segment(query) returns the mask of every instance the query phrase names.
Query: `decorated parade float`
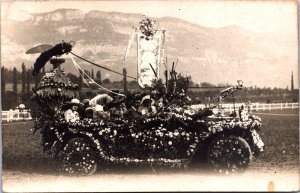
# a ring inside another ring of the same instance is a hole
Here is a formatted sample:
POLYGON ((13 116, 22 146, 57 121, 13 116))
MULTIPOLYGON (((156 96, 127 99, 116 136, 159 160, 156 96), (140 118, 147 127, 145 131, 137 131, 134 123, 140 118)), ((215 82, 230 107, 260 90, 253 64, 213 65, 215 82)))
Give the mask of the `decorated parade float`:
MULTIPOLYGON (((79 71, 84 73, 81 67, 77 64, 72 56, 77 56, 72 51, 75 42, 68 43, 63 42, 53 47, 44 45, 31 49, 27 53, 41 53, 34 65, 34 75, 38 74, 39 70, 49 61, 54 68, 43 76, 37 88, 33 89, 34 93, 32 98, 38 105, 39 111, 34 130, 40 130, 42 137, 42 144, 45 152, 49 153, 53 158, 57 157, 61 159, 60 171, 70 174, 91 175, 98 169, 102 168, 108 163, 146 165, 155 168, 160 166, 186 168, 194 162, 196 157, 201 158, 214 170, 226 173, 232 173, 244 170, 250 163, 253 156, 258 156, 263 150, 264 145, 257 132, 262 127, 260 118, 249 113, 246 107, 242 106, 231 114, 225 115, 222 106, 223 98, 235 92, 244 88, 240 80, 237 85, 221 91, 216 99, 216 103, 203 109, 193 109, 189 103, 190 99, 187 95, 189 79, 176 72, 173 63, 173 69, 165 71, 165 80, 159 78, 159 67, 162 61, 163 53, 164 30, 154 30, 154 22, 149 19, 144 19, 136 30, 138 46, 138 72, 137 80, 144 92, 135 95, 124 87, 124 93, 108 90, 99 85, 100 89, 106 91, 93 99, 79 99, 79 87, 68 79, 60 67, 64 62, 64 57, 70 57, 79 71)), ((125 82, 127 77, 125 69, 123 74, 125 82)))

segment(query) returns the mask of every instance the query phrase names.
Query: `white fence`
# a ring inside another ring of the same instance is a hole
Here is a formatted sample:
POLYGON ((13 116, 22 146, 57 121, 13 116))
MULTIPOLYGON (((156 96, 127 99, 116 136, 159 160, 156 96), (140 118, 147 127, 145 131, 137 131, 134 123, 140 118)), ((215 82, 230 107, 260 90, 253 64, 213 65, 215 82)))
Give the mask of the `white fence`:
MULTIPOLYGON (((261 111, 274 110, 293 109, 299 109, 299 103, 272 103, 268 104, 258 103, 254 103, 246 105, 243 103, 236 103, 235 106, 236 110, 241 106, 243 105, 251 111, 261 111)), ((26 110, 21 111, 19 110, 12 110, 8 111, 2 111, 2 121, 5 122, 21 121, 32 120, 31 113, 26 110)), ((222 104, 222 106, 226 112, 232 112, 234 111, 234 107, 232 103, 230 104, 222 104)), ((192 108, 198 109, 205 108, 205 104, 200 104, 196 105, 192 105, 192 108)))
MULTIPOLYGON (((259 111, 274 110, 293 109, 299 109, 299 103, 271 103, 267 104, 261 103, 254 103, 245 105, 244 103, 236 103, 235 106, 236 110, 241 106, 243 105, 251 111, 259 111)), ((222 104, 223 109, 228 112, 233 112, 234 110, 234 106, 231 102, 231 104, 222 104)), ((203 104, 199 104, 197 105, 192 105, 192 108, 198 109, 205 108, 205 105, 203 104)))
POLYGON ((11 110, 7 111, 2 111, 2 122, 8 122, 19 121, 32 120, 31 113, 26 110, 21 111, 19 110, 11 110))

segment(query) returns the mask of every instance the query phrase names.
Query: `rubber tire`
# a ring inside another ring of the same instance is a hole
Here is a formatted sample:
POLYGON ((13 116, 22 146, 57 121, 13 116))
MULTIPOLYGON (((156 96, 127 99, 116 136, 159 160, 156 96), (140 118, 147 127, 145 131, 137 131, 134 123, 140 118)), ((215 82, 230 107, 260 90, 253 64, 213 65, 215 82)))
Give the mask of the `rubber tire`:
POLYGON ((207 160, 209 165, 216 171, 220 173, 230 174, 243 172, 250 164, 252 160, 252 154, 251 149, 249 145, 246 140, 241 137, 231 135, 229 136, 224 135, 214 138, 209 145, 207 153, 207 160))
POLYGON ((91 147, 91 146, 88 141, 82 138, 73 138, 67 143, 62 152, 62 160, 61 169, 60 169, 62 173, 70 175, 81 175, 86 176, 91 175, 95 173, 97 169, 97 162, 95 152, 91 147))

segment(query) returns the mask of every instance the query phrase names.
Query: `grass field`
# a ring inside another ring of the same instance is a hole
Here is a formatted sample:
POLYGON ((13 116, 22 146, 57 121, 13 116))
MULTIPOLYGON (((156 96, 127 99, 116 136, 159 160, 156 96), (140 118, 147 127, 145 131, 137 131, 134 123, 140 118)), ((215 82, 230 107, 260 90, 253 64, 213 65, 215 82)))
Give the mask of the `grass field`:
MULTIPOLYGON (((272 111, 256 112, 259 113, 265 113, 258 115, 262 118, 263 126, 262 131, 259 133, 265 144, 265 152, 262 153, 261 156, 253 160, 250 170, 261 170, 277 172, 278 171, 290 171, 299 169, 299 121, 298 110, 285 110, 283 111, 272 111), (268 113, 272 113, 274 115, 268 115, 268 113), (282 116, 275 114, 283 114, 282 116)), ((25 123, 14 123, 7 125, 2 125, 3 151, 3 168, 4 176, 6 171, 31 174, 33 173, 38 174, 50 174, 57 175, 56 167, 58 163, 43 153, 40 144, 40 136, 38 132, 33 136, 31 129, 34 123, 30 122, 25 123)))
POLYGON ((255 159, 251 167, 258 169, 262 169, 273 170, 274 172, 282 170, 292 170, 299 169, 299 122, 298 109, 293 110, 287 110, 265 111, 257 112, 257 115, 261 117, 263 125, 262 130, 259 134, 265 144, 265 151, 261 155, 261 156, 255 159), (278 114, 284 114, 281 116, 278 114), (270 115, 267 114, 270 113, 270 115))

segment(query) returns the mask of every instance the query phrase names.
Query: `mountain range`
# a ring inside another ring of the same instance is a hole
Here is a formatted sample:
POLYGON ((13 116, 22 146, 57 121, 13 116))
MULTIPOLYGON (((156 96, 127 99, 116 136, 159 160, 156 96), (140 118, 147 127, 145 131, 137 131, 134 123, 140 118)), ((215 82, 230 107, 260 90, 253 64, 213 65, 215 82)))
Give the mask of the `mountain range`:
MULTIPOLYGON (((263 34, 247 30, 237 26, 227 26, 220 28, 211 28, 198 25, 176 18, 168 17, 156 18, 156 27, 160 29, 166 29, 165 50, 165 56, 169 67, 172 62, 177 62, 177 70, 184 74, 191 75, 194 82, 210 82, 215 84, 224 83, 234 84, 236 80, 241 79, 248 85, 268 86, 273 87, 285 87, 290 84, 290 77, 292 69, 297 70, 297 37, 292 37, 288 34, 277 34, 273 33, 263 34)), ((139 22, 144 16, 140 14, 113 12, 92 11, 85 13, 77 9, 59 9, 51 12, 31 14, 29 19, 22 21, 9 19, 4 22, 1 35, 1 65, 8 67, 16 67, 20 69, 23 61, 28 68, 32 66, 39 54, 25 55, 26 50, 41 44, 55 45, 63 40, 67 42, 75 41, 73 52, 96 63, 121 72, 122 68, 122 62, 130 37, 133 32, 133 26, 137 26, 139 22)), ((129 75, 136 76, 137 53, 135 40, 132 45, 125 63, 129 75)), ((102 70, 102 77, 114 80, 122 79, 119 75, 112 74, 102 70)), ((69 59, 63 67, 67 72, 78 73, 69 59)), ((85 69, 97 68, 75 58, 78 63, 85 69)), ((161 73, 165 69, 162 65, 161 73)))

